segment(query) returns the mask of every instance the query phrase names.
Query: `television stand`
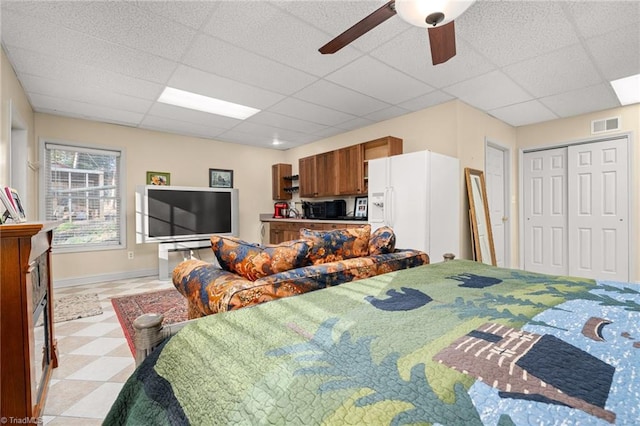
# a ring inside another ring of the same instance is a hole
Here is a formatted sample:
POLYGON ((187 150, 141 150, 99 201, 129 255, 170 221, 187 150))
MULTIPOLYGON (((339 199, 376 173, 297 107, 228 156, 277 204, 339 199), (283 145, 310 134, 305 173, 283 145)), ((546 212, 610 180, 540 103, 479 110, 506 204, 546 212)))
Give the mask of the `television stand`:
POLYGON ((211 242, 207 237, 207 239, 184 241, 174 242, 161 242, 158 246, 159 268, 159 280, 171 280, 171 272, 169 269, 169 253, 178 251, 183 252, 195 249, 207 248, 211 247, 211 242))

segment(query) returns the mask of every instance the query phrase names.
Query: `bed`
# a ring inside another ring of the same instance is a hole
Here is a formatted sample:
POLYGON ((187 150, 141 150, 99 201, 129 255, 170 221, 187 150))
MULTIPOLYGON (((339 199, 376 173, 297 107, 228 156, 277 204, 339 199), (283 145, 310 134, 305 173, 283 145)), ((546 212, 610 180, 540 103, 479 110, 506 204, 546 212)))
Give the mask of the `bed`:
POLYGON ((640 424, 640 285, 551 276, 489 266, 465 260, 453 260, 390 273, 252 307, 194 320, 150 354, 127 381, 105 420, 105 424, 247 424, 376 424, 509 425, 568 424, 640 424))

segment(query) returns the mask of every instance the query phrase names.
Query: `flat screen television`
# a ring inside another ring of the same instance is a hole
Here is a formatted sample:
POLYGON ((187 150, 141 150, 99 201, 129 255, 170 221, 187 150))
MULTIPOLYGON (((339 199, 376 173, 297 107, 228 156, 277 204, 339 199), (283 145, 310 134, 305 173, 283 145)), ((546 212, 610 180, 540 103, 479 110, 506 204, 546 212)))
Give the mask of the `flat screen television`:
POLYGON ((239 209, 238 204, 238 190, 226 188, 186 187, 146 185, 137 187, 136 194, 136 243, 142 243, 204 240, 215 234, 238 236, 239 209))

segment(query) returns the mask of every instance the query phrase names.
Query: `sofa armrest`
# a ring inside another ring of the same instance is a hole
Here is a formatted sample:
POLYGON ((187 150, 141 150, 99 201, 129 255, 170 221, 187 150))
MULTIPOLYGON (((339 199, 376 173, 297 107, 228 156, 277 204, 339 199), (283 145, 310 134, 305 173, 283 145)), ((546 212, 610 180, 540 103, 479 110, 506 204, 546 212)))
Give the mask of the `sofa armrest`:
POLYGON ((195 318, 213 314, 225 309, 220 306, 224 303, 224 297, 230 289, 252 287, 254 283, 234 273, 226 271, 214 264, 195 259, 191 259, 180 263, 173 271, 173 283, 177 290, 189 301, 189 318, 195 318))

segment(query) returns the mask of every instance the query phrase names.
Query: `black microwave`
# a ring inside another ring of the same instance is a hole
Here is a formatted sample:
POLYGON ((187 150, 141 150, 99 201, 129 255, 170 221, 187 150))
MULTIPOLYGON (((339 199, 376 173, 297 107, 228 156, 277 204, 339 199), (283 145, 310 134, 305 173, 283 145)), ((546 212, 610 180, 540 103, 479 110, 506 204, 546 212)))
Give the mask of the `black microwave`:
POLYGON ((330 201, 307 203, 305 205, 305 217, 309 219, 333 219, 346 216, 346 202, 343 200, 333 200, 335 201, 330 201))

